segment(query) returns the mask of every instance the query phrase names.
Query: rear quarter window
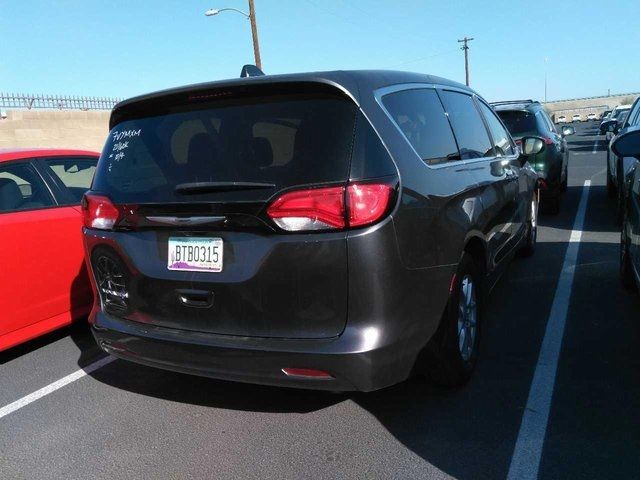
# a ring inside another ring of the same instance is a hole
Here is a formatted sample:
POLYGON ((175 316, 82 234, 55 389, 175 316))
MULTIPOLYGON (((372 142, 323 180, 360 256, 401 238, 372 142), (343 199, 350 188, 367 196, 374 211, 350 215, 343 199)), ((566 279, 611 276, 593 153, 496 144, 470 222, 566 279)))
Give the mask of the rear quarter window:
POLYGON ((357 118, 356 130, 351 167, 350 180, 370 179, 390 176, 396 174, 396 167, 380 138, 364 115, 360 112, 357 118))
POLYGON ((460 159, 455 138, 439 97, 434 89, 412 89, 389 94, 383 97, 382 102, 396 124, 421 158, 429 164, 436 164, 460 159))

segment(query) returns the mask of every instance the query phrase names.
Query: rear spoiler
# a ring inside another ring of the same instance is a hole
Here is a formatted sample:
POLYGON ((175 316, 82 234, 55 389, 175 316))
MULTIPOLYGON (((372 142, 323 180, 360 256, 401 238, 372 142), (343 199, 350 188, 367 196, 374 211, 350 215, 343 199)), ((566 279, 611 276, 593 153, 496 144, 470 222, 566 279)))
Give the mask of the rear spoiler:
POLYGON ((359 105, 357 100, 348 89, 337 83, 327 79, 309 77, 309 79, 277 81, 277 77, 264 75, 256 77, 248 77, 218 82, 188 86, 154 93, 126 100, 116 105, 111 113, 109 124, 109 131, 122 121, 151 116, 164 115, 174 108, 191 104, 195 105, 219 100, 266 95, 281 95, 302 94, 306 93, 336 95, 350 100, 359 105))

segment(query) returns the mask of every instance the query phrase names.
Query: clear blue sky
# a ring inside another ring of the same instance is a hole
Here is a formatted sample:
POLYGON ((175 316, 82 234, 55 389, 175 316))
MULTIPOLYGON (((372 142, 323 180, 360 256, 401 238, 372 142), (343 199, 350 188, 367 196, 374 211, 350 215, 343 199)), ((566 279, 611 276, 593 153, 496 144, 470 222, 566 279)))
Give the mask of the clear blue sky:
MULTIPOLYGON (((613 93, 640 92, 640 0, 542 0, 523 2, 516 0, 479 1, 357 0, 255 0, 264 69, 267 73, 370 68, 397 69, 429 73, 464 82, 463 56, 456 41, 466 35, 475 38, 470 49, 471 85, 489 100, 508 98, 542 98, 544 94, 544 66, 548 57, 548 99, 555 99, 613 93)), ((0 0, 0 91, 13 92, 126 97, 167 87, 238 76, 242 64, 253 62, 249 21, 231 11, 209 19, 202 14, 208 8, 235 7, 246 11, 246 0, 0 0)))

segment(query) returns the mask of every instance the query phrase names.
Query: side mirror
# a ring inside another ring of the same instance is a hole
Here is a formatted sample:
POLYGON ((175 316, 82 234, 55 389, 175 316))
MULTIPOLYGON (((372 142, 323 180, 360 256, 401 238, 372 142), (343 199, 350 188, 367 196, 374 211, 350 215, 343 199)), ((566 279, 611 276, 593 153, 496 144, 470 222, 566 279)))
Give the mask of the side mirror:
POLYGON ((640 160, 640 127, 633 127, 624 133, 614 138, 611 145, 611 148, 615 155, 621 157, 634 157, 640 160))
POLYGON ((571 126, 564 126, 562 129, 562 136, 567 137, 565 136, 569 136, 575 134, 575 128, 571 126))
POLYGON ((531 156, 536 155, 540 153, 544 150, 545 146, 544 140, 542 138, 534 136, 526 136, 521 139, 522 145, 522 154, 525 156, 531 156))
POLYGON ((617 121, 615 120, 605 120, 600 126, 600 132, 603 134, 609 132, 614 132, 614 131, 617 126, 617 121))

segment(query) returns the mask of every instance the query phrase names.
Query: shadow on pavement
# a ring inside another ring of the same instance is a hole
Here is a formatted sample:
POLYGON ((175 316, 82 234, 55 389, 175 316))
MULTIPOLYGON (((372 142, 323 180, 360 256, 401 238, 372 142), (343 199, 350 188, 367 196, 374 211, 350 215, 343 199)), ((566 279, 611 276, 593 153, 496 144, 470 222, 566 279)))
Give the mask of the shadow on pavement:
MULTIPOLYGON (((592 130, 588 130, 582 133, 575 134, 575 136, 589 136, 593 137, 594 136, 601 136, 603 140, 605 138, 604 135, 601 135, 599 129, 594 129, 592 130)), ((599 140, 601 139, 596 139, 599 140)))
MULTIPOLYGON (((639 478, 640 464, 640 373, 640 295, 623 290, 619 280, 619 247, 617 243, 581 243, 571 300, 544 449, 539 478, 639 478)), ((612 216, 613 205, 601 186, 590 197, 589 213, 584 225, 585 231, 598 231, 602 223, 612 216)))
POLYGON ((230 382, 166 371, 119 360, 90 374, 96 379, 111 386, 142 395, 151 396, 171 401, 231 410, 276 413, 307 413, 329 407, 346 399, 345 395, 307 390, 282 388, 230 382))
POLYGON ((595 152, 606 151, 608 147, 606 143, 599 141, 596 146, 595 140, 577 140, 575 141, 569 141, 568 144, 569 150, 575 152, 584 151, 595 152))
MULTIPOLYGON (((620 233, 620 226, 617 222, 615 214, 615 202, 607 197, 606 186, 597 186, 591 186, 587 208, 588 212, 588 223, 583 224, 583 231, 587 232, 610 233, 620 233)), ((569 186, 565 195, 562 199, 559 214, 554 215, 541 212, 540 219, 540 227, 543 229, 547 227, 569 231, 573 228, 577 203, 584 187, 582 186, 569 186)), ((555 237, 541 237, 539 233, 538 242, 558 241, 555 237)))
MULTIPOLYGON (((540 217, 541 227, 551 227, 532 258, 514 260, 489 298, 478 369, 468 386, 454 390, 440 389, 418 378, 378 392, 345 395, 226 382, 169 372, 119 361, 91 373, 92 377, 115 388, 171 401, 231 410, 254 412, 307 413, 330 407, 340 402, 351 401, 368 411, 402 444, 426 461, 448 474, 461 479, 506 478, 536 362, 582 188, 569 187, 560 215, 540 217)), ((597 470, 603 479, 627 465, 637 466, 640 383, 638 378, 640 330, 635 318, 640 302, 619 291, 616 275, 616 244, 587 243, 581 245, 580 262, 597 259, 603 267, 578 266, 577 283, 580 293, 573 295, 547 440, 540 478, 567 478, 597 470), (598 274, 594 277, 584 274, 589 268, 598 274), (595 291, 602 301, 592 302, 595 291)), ((591 189, 587 231, 616 232, 604 186, 591 189)), ((72 335, 81 351, 93 352, 96 348, 86 328, 72 335)))
POLYGON ((594 152, 592 153, 600 152, 604 152, 608 150, 608 146, 603 143, 596 145, 591 141, 590 145, 584 146, 569 146, 569 150, 573 152, 594 152))
POLYGON ((42 336, 30 341, 11 348, 10 349, 0 353, 0 365, 10 362, 24 355, 26 355, 42 348, 49 344, 59 340, 69 335, 74 326, 63 328, 42 336))

